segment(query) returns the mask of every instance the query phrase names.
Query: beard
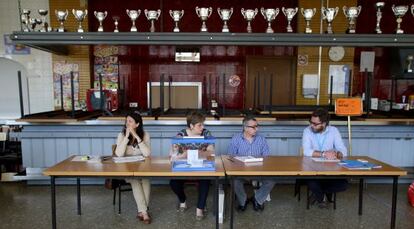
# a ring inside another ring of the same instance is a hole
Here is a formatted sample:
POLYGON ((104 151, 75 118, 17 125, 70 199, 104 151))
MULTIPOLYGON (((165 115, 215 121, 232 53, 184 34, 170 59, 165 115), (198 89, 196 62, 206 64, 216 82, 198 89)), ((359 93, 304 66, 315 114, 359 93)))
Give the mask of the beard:
POLYGON ((312 132, 315 133, 322 133, 323 132, 325 128, 323 127, 316 129, 311 127, 312 132))

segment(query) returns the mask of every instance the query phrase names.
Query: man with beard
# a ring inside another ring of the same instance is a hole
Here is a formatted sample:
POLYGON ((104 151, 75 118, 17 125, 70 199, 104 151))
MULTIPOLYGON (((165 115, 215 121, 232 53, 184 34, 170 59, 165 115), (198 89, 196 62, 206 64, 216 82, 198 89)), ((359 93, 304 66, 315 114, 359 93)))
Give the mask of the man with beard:
MULTIPOLYGON (((328 111, 322 108, 318 108, 313 112, 310 120, 309 121, 310 125, 303 131, 302 144, 304 152, 304 156, 315 157, 319 157, 329 159, 341 159, 342 157, 347 155, 347 149, 344 144, 337 128, 329 125, 329 115, 328 111)), ((327 202, 332 202, 332 194, 346 190, 348 183, 346 179, 317 179, 317 180, 308 180, 308 186, 312 193, 310 197, 310 203, 314 205, 317 201, 320 208, 328 208, 327 202), (326 202, 325 198, 325 194, 327 198, 326 202)))

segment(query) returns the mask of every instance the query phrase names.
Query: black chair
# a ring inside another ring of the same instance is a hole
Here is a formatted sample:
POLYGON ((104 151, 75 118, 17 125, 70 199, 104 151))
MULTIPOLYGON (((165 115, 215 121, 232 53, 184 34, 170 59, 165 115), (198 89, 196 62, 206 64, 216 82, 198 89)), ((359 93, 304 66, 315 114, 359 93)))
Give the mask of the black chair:
MULTIPOLYGON (((111 184, 111 189, 113 189, 113 205, 117 204, 116 203, 116 199, 117 189, 118 191, 118 214, 121 214, 121 196, 122 192, 132 191, 132 189, 129 183, 128 183, 123 179, 112 179, 110 180, 111 184)), ((116 156, 115 153, 116 148, 116 144, 115 144, 113 145, 112 146, 112 156, 116 156)))

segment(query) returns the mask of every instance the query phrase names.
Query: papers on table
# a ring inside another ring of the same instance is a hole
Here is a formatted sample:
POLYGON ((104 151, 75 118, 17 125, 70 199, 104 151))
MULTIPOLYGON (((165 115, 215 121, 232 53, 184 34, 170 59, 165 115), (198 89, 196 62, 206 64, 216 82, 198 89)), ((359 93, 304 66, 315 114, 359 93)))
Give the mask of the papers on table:
POLYGON ((338 159, 330 159, 318 157, 312 157, 312 160, 315 162, 340 162, 340 160, 338 159))
POLYGON ((246 156, 235 156, 234 159, 238 160, 245 163, 258 162, 262 162, 263 160, 263 158, 262 157, 246 156))
POLYGON ((87 155, 78 155, 80 156, 76 156, 71 160, 74 162, 84 162, 93 163, 97 163, 101 162, 101 160, 100 156, 94 155, 95 156, 87 155))
POLYGON ((139 156, 132 156, 118 157, 114 157, 112 158, 115 163, 124 163, 131 162, 144 161, 145 159, 145 157, 141 155, 137 155, 139 156))
POLYGON ((203 162, 198 165, 194 165, 189 164, 185 161, 173 161, 172 164, 172 171, 175 172, 194 171, 215 171, 215 162, 213 161, 204 160, 203 162))

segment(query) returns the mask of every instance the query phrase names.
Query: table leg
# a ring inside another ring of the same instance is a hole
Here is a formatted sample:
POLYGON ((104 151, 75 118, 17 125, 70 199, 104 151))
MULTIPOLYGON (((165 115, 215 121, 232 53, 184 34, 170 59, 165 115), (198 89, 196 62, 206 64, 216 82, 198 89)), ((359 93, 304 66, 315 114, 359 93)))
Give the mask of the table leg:
POLYGON ((215 186, 214 203, 214 209, 216 217, 216 229, 219 229, 219 206, 218 202, 219 198, 219 189, 218 178, 216 177, 214 181, 215 181, 215 186))
POLYGON ((77 178, 77 214, 80 215, 81 215, 81 198, 80 183, 80 178, 77 178))
POLYGON ((55 188, 55 177, 53 176, 51 176, 51 198, 52 216, 52 228, 55 229, 56 229, 56 198, 55 193, 56 195, 55 188))
POLYGON ((365 179, 361 178, 359 180, 359 207, 358 214, 361 215, 362 215, 363 201, 363 188, 364 180, 365 179))
POLYGON ((234 211, 234 197, 235 199, 234 194, 234 178, 232 177, 230 177, 230 183, 231 183, 229 199, 230 199, 230 229, 233 229, 233 225, 234 211))
POLYGON ((393 183, 392 200, 392 204, 391 221, 391 229, 394 229, 396 225, 396 206, 397 202, 398 184, 398 176, 394 176, 396 177, 393 177, 393 183))

